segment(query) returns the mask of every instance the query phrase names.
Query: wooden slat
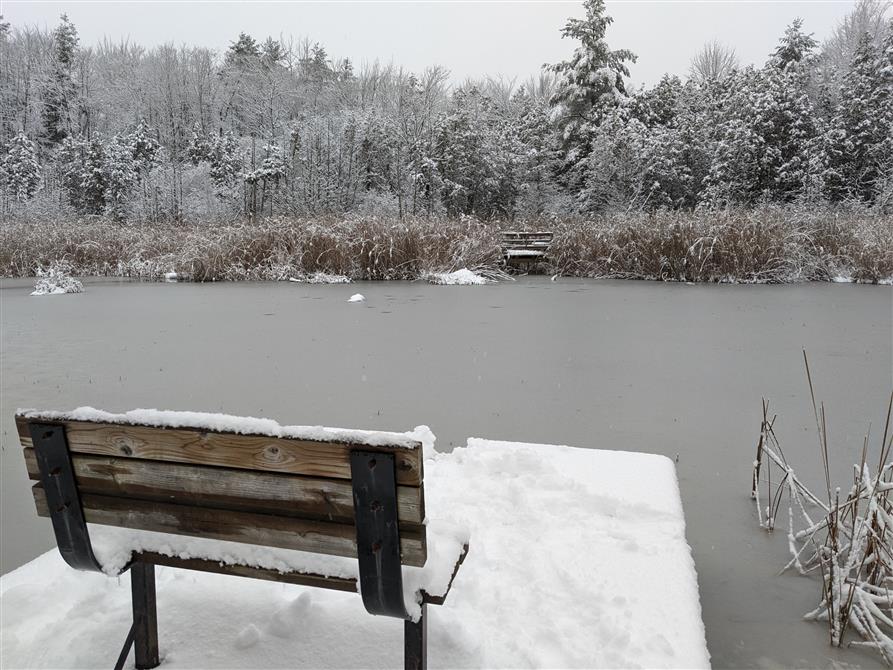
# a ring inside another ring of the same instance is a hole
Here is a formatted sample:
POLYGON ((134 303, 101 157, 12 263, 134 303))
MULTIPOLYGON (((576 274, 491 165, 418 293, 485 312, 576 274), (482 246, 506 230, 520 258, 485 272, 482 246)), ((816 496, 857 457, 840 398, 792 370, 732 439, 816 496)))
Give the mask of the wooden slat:
MULTIPOLYGON (((420 444, 414 449, 399 447, 376 447, 339 443, 275 438, 263 436, 208 432, 195 429, 178 429, 73 421, 64 421, 70 452, 204 465, 342 479, 351 479, 349 454, 352 448, 395 453, 398 485, 420 486, 422 479, 422 457, 420 444)), ((32 446, 27 417, 17 416, 16 423, 21 443, 24 448, 32 446)))
MULTIPOLYGON (((354 516, 351 483, 344 480, 189 465, 136 459, 74 454, 71 460, 80 492, 246 511, 250 511, 352 523, 354 516)), ((421 524, 424 519, 422 488, 398 486, 398 515, 403 529, 407 524, 421 524)), ((23 449, 29 477, 39 482, 40 476, 34 448, 23 449)))
MULTIPOLYGON (((297 518, 216 509, 91 494, 82 494, 81 501, 86 522, 91 523, 214 539, 349 557, 356 557, 356 533, 353 525, 315 521, 297 518)), ((402 563, 419 567, 425 564, 426 546, 423 533, 401 531, 401 545, 402 563)), ((49 516, 45 494, 40 483, 32 487, 38 515, 49 516)))
POLYGON ((332 577, 322 575, 292 572, 285 572, 237 564, 226 564, 211 560, 192 558, 187 559, 169 556, 152 552, 141 552, 134 554, 133 559, 164 566, 265 580, 351 592, 357 592, 357 585, 355 579, 332 577))

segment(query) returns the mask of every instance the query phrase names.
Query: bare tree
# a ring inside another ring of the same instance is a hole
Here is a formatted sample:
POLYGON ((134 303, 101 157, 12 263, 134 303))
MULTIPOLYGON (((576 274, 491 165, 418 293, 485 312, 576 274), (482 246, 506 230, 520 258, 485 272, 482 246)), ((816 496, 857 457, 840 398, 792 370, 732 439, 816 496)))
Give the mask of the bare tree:
POLYGON ((832 79, 835 74, 847 70, 860 39, 866 33, 870 35, 875 45, 881 45, 888 29, 886 21, 893 4, 893 0, 857 0, 851 12, 838 23, 831 35, 822 46, 821 66, 824 80, 832 79))
POLYGON ((722 80, 734 71, 738 66, 738 58, 734 49, 715 40, 705 44, 692 59, 689 72, 691 79, 703 83, 722 80))

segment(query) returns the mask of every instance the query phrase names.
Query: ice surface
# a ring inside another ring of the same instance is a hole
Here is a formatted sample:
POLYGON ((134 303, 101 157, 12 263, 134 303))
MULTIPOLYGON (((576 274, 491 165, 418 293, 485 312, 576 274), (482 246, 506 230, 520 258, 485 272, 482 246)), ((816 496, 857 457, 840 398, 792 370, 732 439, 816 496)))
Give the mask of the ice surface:
MULTIPOLYGON (((685 527, 673 463, 662 456, 472 439, 451 453, 433 453, 429 434, 425 440, 426 505, 432 538, 454 538, 455 529, 467 528, 471 535, 470 551, 444 607, 428 607, 429 662, 432 668, 582 668, 709 667, 700 609, 696 573, 684 533, 685 527)), ((160 646, 165 668, 324 668, 345 667, 390 668, 402 665, 402 623, 366 614, 358 595, 159 567, 157 580, 160 646)), ((104 667, 114 660, 129 626, 130 594, 127 572, 118 579, 70 570, 55 549, 0 579, 0 624, 4 667, 104 667)), ((405 571, 409 583, 427 568, 405 571)), ((442 550, 428 542, 432 558, 442 550)))

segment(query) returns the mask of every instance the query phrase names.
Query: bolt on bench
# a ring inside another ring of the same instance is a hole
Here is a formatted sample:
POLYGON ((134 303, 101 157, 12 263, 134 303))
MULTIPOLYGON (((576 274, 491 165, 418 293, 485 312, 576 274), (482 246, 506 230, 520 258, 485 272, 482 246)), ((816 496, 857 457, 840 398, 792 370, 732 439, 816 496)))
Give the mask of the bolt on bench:
POLYGON ((426 606, 443 604, 469 547, 466 542, 444 542, 434 561, 429 560, 424 494, 422 444, 410 434, 357 431, 279 425, 268 420, 191 413, 142 410, 114 415, 85 407, 70 413, 21 411, 16 416, 17 427, 39 515, 51 518, 61 556, 74 569, 107 572, 94 549, 86 523, 293 550, 294 566, 287 571, 248 564, 225 562, 215 555, 187 558, 169 550, 147 551, 143 541, 120 572, 130 569, 134 620, 115 668, 122 668, 133 645, 138 669, 159 666, 154 565, 160 565, 346 591, 359 590, 368 613, 404 619, 405 668, 426 667, 426 606), (355 577, 320 575, 318 555, 357 558, 355 577), (411 577, 409 600, 404 598, 404 565, 411 577), (300 569, 302 556, 309 556, 317 571, 300 569))

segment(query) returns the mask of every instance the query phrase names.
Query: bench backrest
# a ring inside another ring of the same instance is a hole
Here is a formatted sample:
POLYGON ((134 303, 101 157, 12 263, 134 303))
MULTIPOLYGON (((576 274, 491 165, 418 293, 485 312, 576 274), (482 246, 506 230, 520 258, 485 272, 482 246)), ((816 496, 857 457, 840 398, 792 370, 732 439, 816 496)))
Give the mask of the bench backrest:
POLYGON ((553 239, 553 233, 545 231, 533 232, 511 231, 504 231, 502 234, 502 245, 514 248, 532 247, 539 248, 548 247, 551 243, 553 239))
POLYGON ((357 531, 354 508, 354 484, 359 454, 368 456, 362 467, 375 468, 375 454, 392 454, 401 557, 404 565, 423 566, 427 557, 421 443, 401 434, 369 433, 290 427, 283 429, 286 435, 216 431, 193 427, 170 427, 103 420, 75 420, 58 414, 29 412, 15 417, 30 479, 37 481, 32 490, 39 515, 50 516, 32 436, 32 425, 52 424, 63 429, 86 522, 351 557, 357 556, 357 531))

